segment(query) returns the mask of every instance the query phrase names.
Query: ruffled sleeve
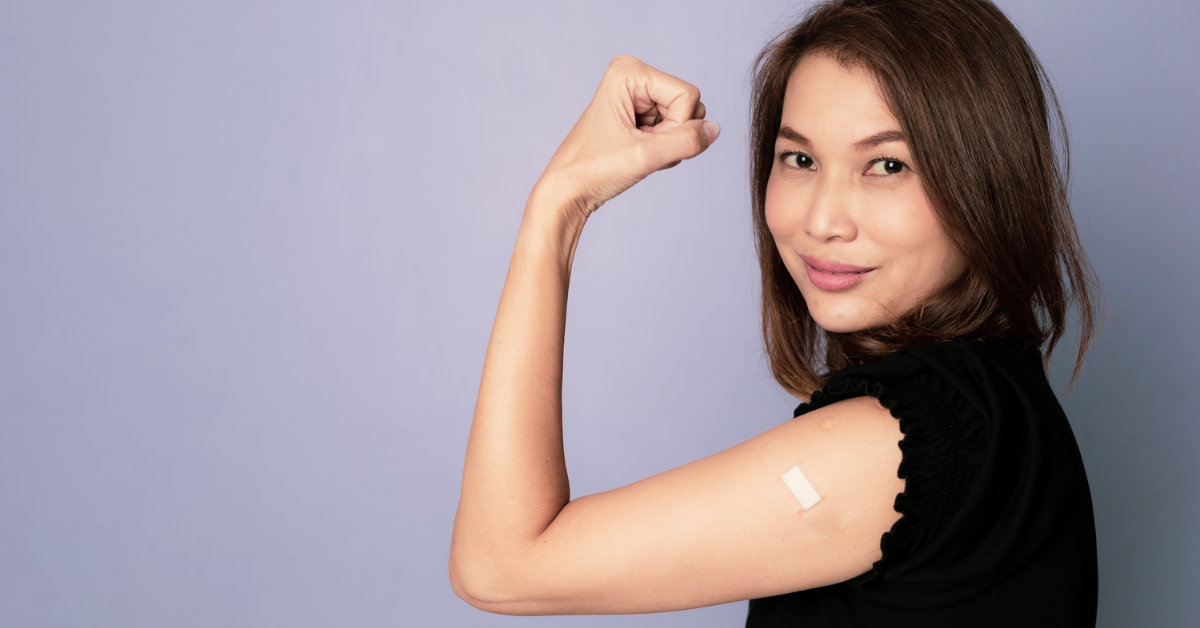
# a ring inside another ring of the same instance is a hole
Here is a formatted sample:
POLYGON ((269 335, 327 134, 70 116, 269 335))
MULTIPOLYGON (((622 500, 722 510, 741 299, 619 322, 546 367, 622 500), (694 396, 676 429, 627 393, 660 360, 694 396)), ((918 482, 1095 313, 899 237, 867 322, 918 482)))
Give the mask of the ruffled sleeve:
POLYGON ((1038 353, 1016 342, 990 343, 946 342, 904 349, 877 363, 843 369, 830 378, 825 388, 795 410, 795 416, 853 397, 872 395, 900 421, 902 461, 897 474, 905 481, 905 490, 895 498, 895 510, 902 516, 880 540, 882 558, 867 572, 849 582, 866 598, 890 606, 915 609, 958 602, 990 588, 1026 566, 1061 536, 1059 528, 1083 495, 1090 518, 1090 498, 1072 433, 1041 371, 1038 353), (1050 451, 1076 451, 1075 460, 1045 455, 1050 451))

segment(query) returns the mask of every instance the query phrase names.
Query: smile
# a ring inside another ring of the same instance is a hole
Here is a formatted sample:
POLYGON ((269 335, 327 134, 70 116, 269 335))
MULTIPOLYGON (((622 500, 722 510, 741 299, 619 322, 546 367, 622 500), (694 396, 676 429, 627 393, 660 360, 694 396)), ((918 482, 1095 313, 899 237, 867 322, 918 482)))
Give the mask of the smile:
POLYGON ((816 288, 827 291, 839 291, 847 289, 863 281, 875 268, 855 266, 809 256, 803 256, 808 279, 816 288))

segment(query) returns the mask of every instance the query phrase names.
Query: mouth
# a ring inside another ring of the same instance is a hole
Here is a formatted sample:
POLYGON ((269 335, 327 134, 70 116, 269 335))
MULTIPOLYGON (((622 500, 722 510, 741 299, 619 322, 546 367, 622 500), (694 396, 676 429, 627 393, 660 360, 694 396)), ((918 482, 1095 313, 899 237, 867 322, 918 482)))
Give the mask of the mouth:
POLYGON ((809 280, 816 288, 827 291, 839 291, 847 289, 865 280, 875 268, 856 266, 810 256, 802 256, 809 280))

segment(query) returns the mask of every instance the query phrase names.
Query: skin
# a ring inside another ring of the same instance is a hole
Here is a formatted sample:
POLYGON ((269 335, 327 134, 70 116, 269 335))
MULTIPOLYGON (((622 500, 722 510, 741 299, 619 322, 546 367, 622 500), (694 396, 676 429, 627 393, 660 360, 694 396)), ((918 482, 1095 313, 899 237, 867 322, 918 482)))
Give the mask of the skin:
MULTIPOLYGON (((880 556, 880 538, 900 516, 891 507, 905 484, 896 477, 900 459, 898 422, 871 397, 848 400, 806 414, 716 454, 624 487, 571 500, 562 443, 561 388, 566 305, 572 259, 587 218, 607 201, 650 174, 701 154, 717 137, 720 128, 705 122, 697 88, 627 56, 612 61, 591 103, 553 157, 528 199, 492 332, 470 434, 451 546, 450 581, 457 595, 479 609, 508 614, 641 613, 685 609, 835 584, 867 571, 880 556), (779 477, 778 452, 792 456, 821 496, 819 504, 804 512, 779 477)), ((802 67, 791 79, 798 93, 817 101, 827 92, 831 103, 810 111, 785 101, 785 124, 806 130, 818 167, 807 174, 780 169, 767 202, 776 236, 793 260, 810 253, 808 240, 821 244, 821 256, 853 250, 865 257, 838 261, 878 264, 893 277, 938 266, 901 266, 917 254, 907 249, 890 254, 885 232, 866 238, 849 232, 873 203, 906 208, 914 189, 902 176, 892 182, 860 181, 848 145, 894 122, 882 102, 840 101, 848 95, 861 99, 863 75, 849 71, 821 77, 820 91, 802 67)), ((862 304, 897 293, 876 285, 858 301, 839 297, 811 304, 825 322, 868 311, 862 304)), ((887 227, 882 214, 871 229, 887 227)))
POLYGON ((780 255, 802 294, 814 319, 824 330, 850 332, 881 325, 906 312, 963 270, 963 260, 942 230, 918 176, 909 165, 912 160, 899 125, 881 97, 874 78, 864 69, 847 67, 826 55, 809 55, 794 69, 785 97, 781 131, 776 143, 777 156, 766 191, 766 218, 780 255), (844 290, 825 290, 811 282, 804 256, 819 258, 872 269, 860 283, 844 290), (887 141, 857 144, 861 139, 873 137, 887 141))

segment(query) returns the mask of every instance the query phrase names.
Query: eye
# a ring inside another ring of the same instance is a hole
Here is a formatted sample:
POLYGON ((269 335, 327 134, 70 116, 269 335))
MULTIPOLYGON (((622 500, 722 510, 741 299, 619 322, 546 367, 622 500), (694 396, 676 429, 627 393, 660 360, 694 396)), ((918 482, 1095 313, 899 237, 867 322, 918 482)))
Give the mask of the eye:
POLYGON ((815 166, 813 159, 804 153, 790 152, 781 154, 781 159, 785 165, 796 168, 805 169, 811 169, 815 166))
POLYGON ((899 174, 907 167, 905 163, 896 159, 890 158, 880 158, 871 162, 868 167, 867 174, 874 176, 885 176, 899 174))

